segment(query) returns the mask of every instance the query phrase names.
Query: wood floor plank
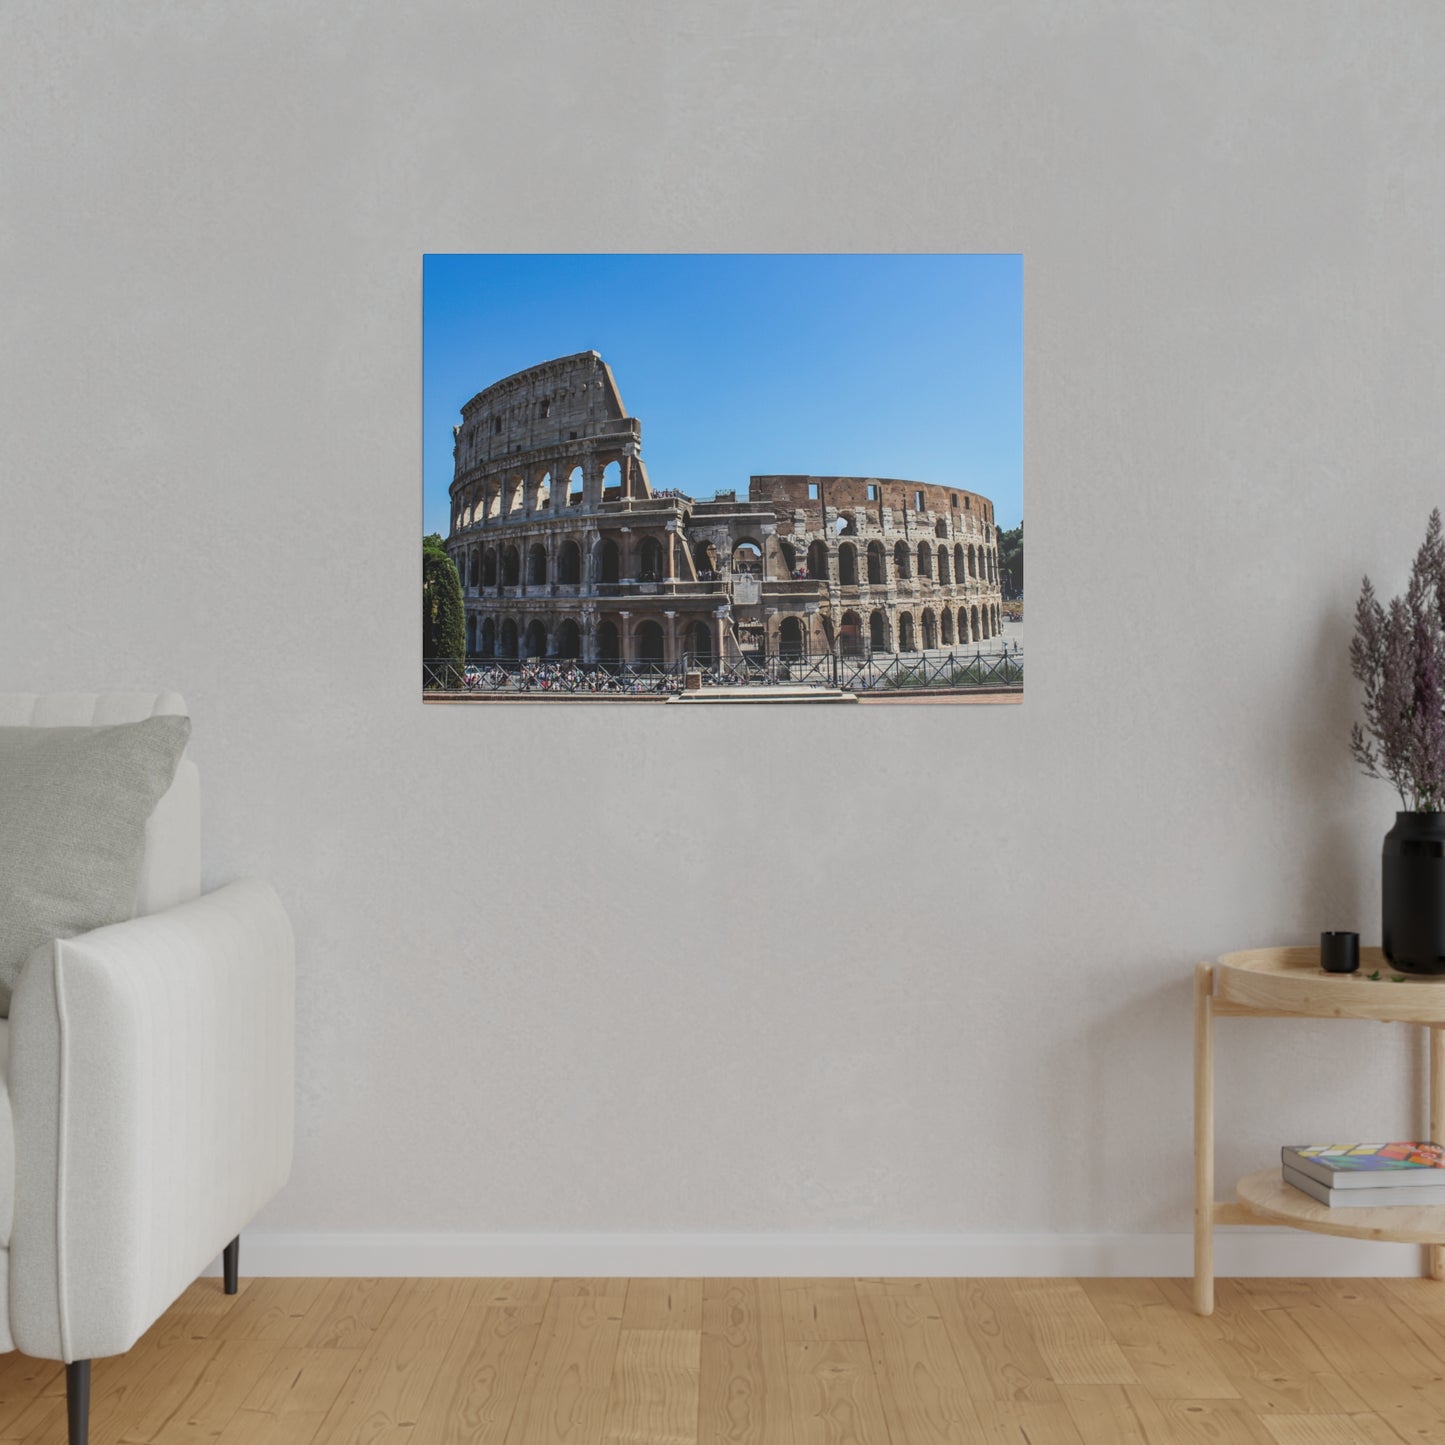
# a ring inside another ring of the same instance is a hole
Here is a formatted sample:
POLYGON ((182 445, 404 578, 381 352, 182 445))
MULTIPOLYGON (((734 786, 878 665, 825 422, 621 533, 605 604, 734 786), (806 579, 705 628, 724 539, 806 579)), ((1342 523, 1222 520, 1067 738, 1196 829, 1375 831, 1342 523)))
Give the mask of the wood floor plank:
POLYGON ((1052 1379, 1058 1384, 1138 1384, 1138 1376, 1077 1281, 1053 1279, 1010 1280, 1008 1288, 1018 1304, 1052 1379))
POLYGON ((699 1413, 700 1330, 624 1329, 620 1333, 602 1439, 626 1445, 697 1445, 699 1413))
POLYGON ((791 1341, 846 1340, 863 1341, 866 1337, 854 1282, 849 1279, 816 1279, 800 1281, 780 1281, 785 1340, 791 1341))
POLYGON ((969 1389, 975 1399, 1057 1401, 1061 1397, 1019 1306, 1001 1279, 939 1279, 931 1281, 931 1289, 969 1389))
POLYGON ((378 1445, 382 1442, 408 1442, 473 1293, 470 1281, 455 1279, 407 1280, 362 1354, 347 1385, 332 1406, 315 1437, 316 1445, 378 1445))
POLYGON ((865 1341, 800 1341, 787 1346, 789 1399, 795 1445, 887 1445, 888 1431, 869 1346, 865 1341))
POLYGON ((403 1281, 395 1278, 350 1278, 334 1282, 298 1321, 286 1340, 288 1346, 308 1348, 362 1349, 370 1342, 403 1285, 403 1281))
POLYGON ((414 1436, 419 1445, 503 1445, 518 1405, 544 1315, 543 1304, 491 1305, 485 1301, 491 1296, 484 1292, 480 1300, 475 1299, 458 1327, 416 1424, 414 1436))
POLYGON ((262 1281, 246 1281, 231 1310, 214 1314, 208 1323, 209 1338, 268 1340, 280 1345, 287 1342, 313 1310, 340 1294, 345 1281, 314 1278, 288 1278, 262 1281))
POLYGON ((704 1285, 699 1387, 699 1438, 703 1445, 793 1445, 788 1370, 779 1284, 776 1279, 706 1279, 704 1285))
POLYGON ((1152 1281, 1136 1279, 1090 1279, 1080 1282, 1085 1294, 1142 1385, 1159 1398, 1240 1398, 1237 1389, 1207 1349, 1205 1337, 1208 1323, 1170 1303, 1152 1281))
POLYGON ((1330 1415, 1310 1414, 1306 1415, 1273 1415, 1263 1418, 1265 1427, 1278 1445, 1400 1445, 1400 1437, 1375 1415, 1330 1415))
POLYGON ((216 1445, 309 1445, 360 1359, 361 1350, 336 1346, 321 1347, 286 1345, 279 1347, 239 1409, 216 1438, 216 1445))
POLYGON ((1152 1439, 1147 1432, 1146 1420, 1151 1417, 1158 1420, 1156 1403, 1140 1386, 1105 1385, 1066 1385, 1059 1386, 1060 1396, 1079 1434, 1088 1445, 1160 1445, 1164 1445, 1156 1434, 1152 1439), (1142 1402, 1143 1410, 1135 1403, 1136 1393, 1142 1402))
POLYGON ((146 1445, 187 1445, 217 1437, 238 1411, 280 1347, 267 1341, 222 1339, 218 1341, 201 1374, 171 1415, 146 1445))
POLYGON ((859 1298, 891 1439, 913 1445, 969 1445, 979 1439, 982 1427, 931 1289, 927 1293, 875 1291, 860 1291, 859 1298))
POLYGON ((506 1437, 508 1445, 590 1445, 600 1439, 608 1404, 625 1296, 551 1293, 524 1386, 524 1395, 506 1437))
MULTIPOLYGON (((1149 1420, 1145 1428, 1151 1445, 1277 1445, 1261 1420, 1240 1401, 1228 1400, 1156 1400, 1157 1420, 1149 1420)), ((1132 1396, 1137 1408, 1138 1394, 1132 1396)))
POLYGON ((645 1329, 684 1330, 700 1331, 702 1326, 703 1282, 700 1278, 682 1279, 646 1278, 630 1280, 627 1285, 622 1325, 624 1330, 645 1329))

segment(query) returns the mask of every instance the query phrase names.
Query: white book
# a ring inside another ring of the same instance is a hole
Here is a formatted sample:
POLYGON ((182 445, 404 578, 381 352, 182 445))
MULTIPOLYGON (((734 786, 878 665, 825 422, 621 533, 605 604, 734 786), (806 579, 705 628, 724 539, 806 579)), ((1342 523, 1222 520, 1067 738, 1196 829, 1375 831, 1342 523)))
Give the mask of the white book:
POLYGON ((1427 1187, 1417 1185, 1347 1189, 1333 1189, 1289 1167, 1284 1167, 1282 1172, 1285 1182, 1331 1208, 1369 1208, 1399 1206, 1427 1207, 1445 1204, 1445 1183, 1427 1187))

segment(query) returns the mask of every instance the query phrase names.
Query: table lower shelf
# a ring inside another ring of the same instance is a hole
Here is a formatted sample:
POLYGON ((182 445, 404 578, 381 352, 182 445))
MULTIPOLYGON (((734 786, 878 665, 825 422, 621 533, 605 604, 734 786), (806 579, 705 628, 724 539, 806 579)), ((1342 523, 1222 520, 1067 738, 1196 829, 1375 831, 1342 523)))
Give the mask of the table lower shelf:
POLYGON ((1284 1182, 1278 1167, 1248 1175, 1239 1181, 1235 1191, 1240 1203, 1263 1222, 1275 1223, 1320 1233, 1393 1242, 1445 1245, 1445 1206, 1394 1206, 1370 1208, 1330 1208, 1284 1182))

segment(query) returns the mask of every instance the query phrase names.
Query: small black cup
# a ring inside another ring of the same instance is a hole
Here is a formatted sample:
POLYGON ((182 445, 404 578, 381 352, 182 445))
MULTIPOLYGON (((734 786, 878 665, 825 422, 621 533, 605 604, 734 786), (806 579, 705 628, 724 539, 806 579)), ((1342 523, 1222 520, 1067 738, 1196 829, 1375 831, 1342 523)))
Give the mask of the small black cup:
POLYGON ((1328 931, 1320 934, 1320 960, 1323 971, 1340 974, 1353 973, 1359 970, 1359 934, 1354 932, 1328 931))

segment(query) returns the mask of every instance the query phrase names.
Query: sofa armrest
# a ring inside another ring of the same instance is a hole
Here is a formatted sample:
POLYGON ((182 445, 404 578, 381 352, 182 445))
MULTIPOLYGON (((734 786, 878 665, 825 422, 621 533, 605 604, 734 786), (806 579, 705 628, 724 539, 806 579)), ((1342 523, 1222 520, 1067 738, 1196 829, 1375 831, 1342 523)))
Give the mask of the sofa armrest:
POLYGON ((48 945, 27 960, 12 1002, 10 1080, 16 1155, 15 1214, 9 1256, 10 1318, 16 1346, 29 1355, 70 1361, 124 1352, 284 1183, 290 1168, 293 1123, 294 949, 289 920, 270 886, 248 879, 174 908, 48 945))

